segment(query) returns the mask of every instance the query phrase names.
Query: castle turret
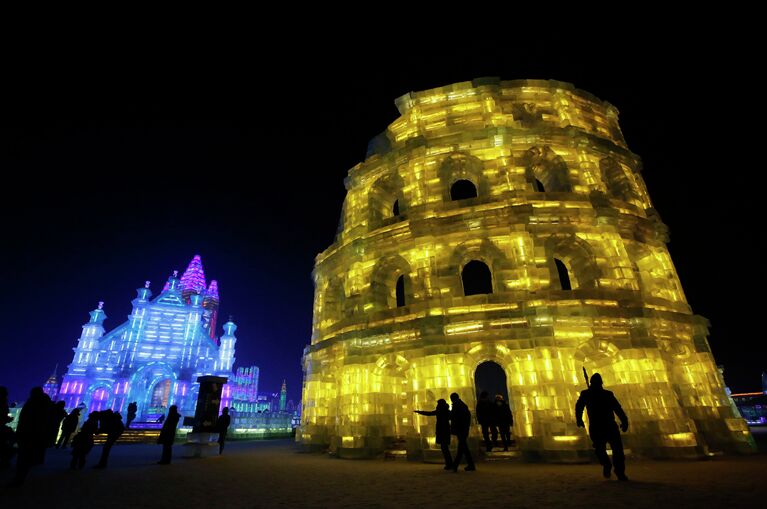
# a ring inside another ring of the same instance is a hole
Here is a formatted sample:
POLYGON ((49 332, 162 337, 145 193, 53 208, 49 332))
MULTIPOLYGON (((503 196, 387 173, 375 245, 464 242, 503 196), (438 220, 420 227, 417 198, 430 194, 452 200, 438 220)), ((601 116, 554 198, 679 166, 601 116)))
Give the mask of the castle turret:
POLYGON ((284 378, 283 383, 281 389, 279 403, 279 411, 285 411, 286 409, 287 393, 286 385, 286 381, 284 378))
POLYGON ((217 320, 217 315, 220 304, 218 285, 217 280, 212 280, 209 287, 205 293, 205 296, 203 302, 204 309, 205 307, 207 319, 209 323, 209 336, 215 341, 215 335, 217 320))
POLYGON ((153 294, 150 289, 149 290, 151 282, 147 280, 145 283, 144 287, 137 289, 137 298, 133 302, 134 306, 137 304, 144 303, 148 302, 153 294))
POLYGON ((79 340, 78 345, 75 349, 76 354, 74 364, 85 365, 91 362, 91 352, 98 347, 98 340, 102 337, 105 331, 103 323, 107 317, 103 309, 104 301, 98 303, 98 307, 90 312, 90 320, 82 326, 82 332, 79 340))
POLYGON ((236 339, 234 334, 237 328, 230 316, 230 320, 224 325, 225 334, 220 337, 219 358, 217 362, 217 371, 230 372, 235 359, 234 355, 236 339))

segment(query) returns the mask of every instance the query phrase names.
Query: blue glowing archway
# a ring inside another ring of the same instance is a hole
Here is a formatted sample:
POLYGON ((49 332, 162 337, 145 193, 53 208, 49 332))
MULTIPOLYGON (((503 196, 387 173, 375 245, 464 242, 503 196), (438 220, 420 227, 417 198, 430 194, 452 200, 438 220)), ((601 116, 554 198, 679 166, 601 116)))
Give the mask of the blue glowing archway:
POLYGON ((138 406, 138 421, 149 419, 156 419, 168 409, 171 405, 175 404, 177 387, 177 376, 172 367, 167 363, 158 361, 149 363, 137 369, 130 380, 128 402, 136 401, 138 406), (165 399, 163 405, 153 405, 153 396, 158 388, 158 384, 164 384, 168 384, 167 391, 164 395, 165 399))

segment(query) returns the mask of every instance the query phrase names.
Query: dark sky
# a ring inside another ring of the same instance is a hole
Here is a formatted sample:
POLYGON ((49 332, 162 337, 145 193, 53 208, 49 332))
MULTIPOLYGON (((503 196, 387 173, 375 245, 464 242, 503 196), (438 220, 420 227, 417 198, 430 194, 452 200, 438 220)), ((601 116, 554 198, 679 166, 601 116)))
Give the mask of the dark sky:
POLYGON ((549 45, 484 39, 437 48, 424 42, 352 52, 349 45, 307 44, 299 52, 263 44, 212 54, 179 44, 147 51, 52 48, 4 65, 14 90, 5 96, 2 142, 3 248, 1 252, 3 326, 0 384, 9 386, 12 399, 22 399, 31 386, 42 384, 57 362, 65 370, 88 312, 104 299, 108 330, 125 321, 136 289, 149 279, 156 294, 172 269, 183 270, 193 254, 201 254, 208 279, 219 280, 223 319, 232 314, 238 324, 237 365, 260 365, 262 389, 276 391, 286 377, 291 399, 300 399, 302 349, 310 340, 313 289, 310 277, 314 256, 332 242, 345 192, 342 182, 349 168, 364 158, 368 141, 398 116, 393 100, 402 94, 485 76, 554 79, 570 82, 617 106, 628 147, 644 159, 644 176, 653 201, 671 232, 671 252, 692 309, 712 321, 710 344, 733 390, 757 390, 766 350, 758 321, 764 313, 756 290, 761 288, 763 166, 757 156, 763 143, 749 125, 764 114, 762 92, 743 40, 706 38, 676 42, 653 37, 654 45, 617 35, 611 41, 566 39, 549 45))

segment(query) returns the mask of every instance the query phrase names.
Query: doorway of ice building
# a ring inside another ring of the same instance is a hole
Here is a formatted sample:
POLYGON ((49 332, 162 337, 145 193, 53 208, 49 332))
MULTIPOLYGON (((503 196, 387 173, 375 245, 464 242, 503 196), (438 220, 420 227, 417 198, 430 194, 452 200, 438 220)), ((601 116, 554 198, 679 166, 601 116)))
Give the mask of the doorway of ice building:
POLYGON ((171 393, 171 389, 172 383, 170 379, 165 379, 157 382, 153 388, 149 408, 150 406, 150 411, 157 412, 164 414, 164 409, 168 408, 169 401, 171 393))
MULTIPOLYGON (((480 364, 475 371, 474 377, 475 385, 475 402, 479 401, 481 392, 487 392, 490 400, 494 402, 499 395, 510 406, 506 373, 498 363, 491 361, 485 361, 480 364)), ((490 459, 510 459, 518 454, 516 443, 512 430, 505 440, 501 428, 495 422, 488 430, 488 438, 493 446, 489 449, 486 448, 481 428, 477 422, 478 436, 483 445, 481 448, 483 457, 490 459)), ((503 412, 499 409, 495 415, 496 419, 502 419, 503 412)), ((476 420, 475 408, 471 410, 476 420)))
POLYGON ((491 400, 495 399, 496 395, 501 395, 507 403, 509 399, 507 387, 507 380, 505 371, 500 365, 492 361, 487 361, 480 364, 475 371, 475 377, 476 400, 478 400, 480 395, 483 391, 487 392, 491 400))

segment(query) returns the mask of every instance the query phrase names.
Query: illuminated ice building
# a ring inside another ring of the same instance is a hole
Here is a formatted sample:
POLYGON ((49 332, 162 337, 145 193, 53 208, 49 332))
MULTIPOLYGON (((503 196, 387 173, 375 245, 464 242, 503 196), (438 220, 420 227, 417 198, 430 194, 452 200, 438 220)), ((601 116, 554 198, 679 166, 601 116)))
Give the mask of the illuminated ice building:
MULTIPOLYGON (((349 170, 339 229, 334 243, 316 257, 313 335, 303 357, 304 376, 302 425, 297 440, 308 448, 329 448, 342 457, 371 456, 404 443, 408 458, 439 458, 433 419, 413 414, 414 409, 434 409, 437 400, 457 391, 473 410, 480 389, 507 396, 514 414, 513 434, 521 455, 534 460, 575 461, 593 456, 586 431, 577 428, 573 405, 585 385, 581 369, 599 373, 622 403, 631 423, 624 444, 632 453, 658 457, 700 456, 710 451, 752 451, 753 440, 744 421, 730 403, 708 343, 708 322, 691 311, 667 248, 668 233, 653 205, 640 173, 641 161, 625 144, 615 107, 569 84, 552 81, 483 79, 405 95, 395 101, 401 115, 370 143, 366 160, 349 170)), ((478 428, 471 432, 476 445, 478 428)))
MULTIPOLYGON (((182 415, 193 416, 198 392, 197 376, 208 375, 232 377, 237 327, 231 320, 223 325, 223 336, 216 336, 216 323, 220 301, 217 282, 213 280, 207 288, 201 260, 197 254, 179 279, 175 271, 158 296, 154 298, 148 282, 137 290, 137 297, 132 301, 133 309, 126 322, 106 333, 103 323, 107 317, 102 303, 90 313, 90 320, 85 324, 71 363, 60 387, 59 399, 64 400, 68 409, 84 404, 90 411, 111 408, 126 414, 128 403, 136 401, 138 406, 137 422, 153 422, 172 405, 176 405, 182 415)), ((225 384, 221 406, 230 406, 232 384, 225 384)))

